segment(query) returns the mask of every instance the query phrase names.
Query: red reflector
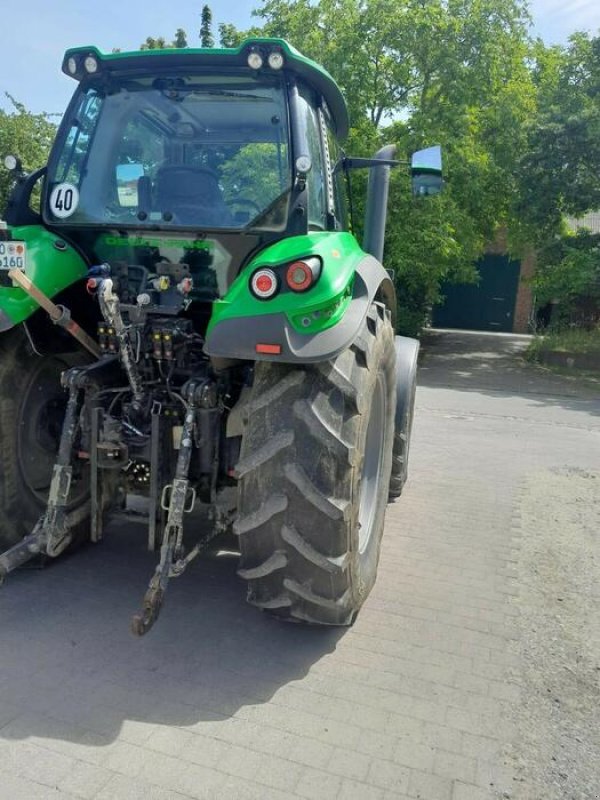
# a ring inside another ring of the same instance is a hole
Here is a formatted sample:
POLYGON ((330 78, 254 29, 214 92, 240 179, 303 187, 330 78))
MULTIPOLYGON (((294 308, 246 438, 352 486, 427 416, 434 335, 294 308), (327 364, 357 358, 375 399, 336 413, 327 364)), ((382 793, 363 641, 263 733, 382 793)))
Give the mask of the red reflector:
POLYGON ((277 344, 256 344, 255 349, 257 353, 268 354, 281 354, 281 345, 277 344))
POLYGON ((251 290, 256 297, 265 300, 275 295, 279 288, 277 276, 273 270, 266 268, 255 271, 251 278, 250 285, 251 290))
POLYGON ((273 281, 271 277, 267 275, 263 274, 257 278, 255 285, 260 292, 269 293, 273 286, 273 281))

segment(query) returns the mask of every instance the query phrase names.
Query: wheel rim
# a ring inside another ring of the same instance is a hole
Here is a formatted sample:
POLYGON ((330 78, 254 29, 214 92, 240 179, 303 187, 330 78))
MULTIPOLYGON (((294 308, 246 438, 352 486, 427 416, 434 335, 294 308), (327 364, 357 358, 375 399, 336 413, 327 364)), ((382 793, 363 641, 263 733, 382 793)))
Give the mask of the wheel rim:
POLYGON ((358 521, 359 527, 359 550, 361 554, 366 550, 372 535, 377 510, 379 489, 383 464, 384 452, 385 414, 385 393, 384 376, 380 373, 377 377, 375 389, 371 402, 370 414, 365 443, 365 451, 362 470, 360 493, 360 501, 358 521))
MULTIPOLYGON (((53 467, 56 460, 67 398, 60 384, 59 375, 68 366, 59 359, 48 356, 42 362, 25 387, 19 412, 18 427, 18 463, 22 479, 28 491, 42 504, 46 502, 51 480, 53 467)), ((79 504, 87 492, 87 482, 84 478, 83 470, 78 470, 75 465, 71 493, 72 500, 70 506, 79 504)))

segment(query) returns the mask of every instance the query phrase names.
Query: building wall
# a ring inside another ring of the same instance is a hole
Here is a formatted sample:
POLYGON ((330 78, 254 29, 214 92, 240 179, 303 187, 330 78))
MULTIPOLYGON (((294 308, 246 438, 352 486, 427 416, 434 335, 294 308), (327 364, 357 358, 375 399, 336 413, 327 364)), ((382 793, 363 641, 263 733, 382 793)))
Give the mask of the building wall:
MULTIPOLYGON (((529 251, 521 260, 521 265, 519 283, 515 304, 513 326, 513 333, 530 333, 529 321, 533 310, 534 295, 531 283, 535 270, 535 251, 529 251)), ((486 252, 500 255, 508 253, 506 230, 499 230, 493 242, 486 247, 486 252)))
POLYGON ((531 282, 535 269, 535 256, 534 252, 529 252, 521 261, 521 267, 519 285, 515 306, 513 330, 516 333, 531 333, 529 326, 530 316, 533 310, 534 297, 531 282))

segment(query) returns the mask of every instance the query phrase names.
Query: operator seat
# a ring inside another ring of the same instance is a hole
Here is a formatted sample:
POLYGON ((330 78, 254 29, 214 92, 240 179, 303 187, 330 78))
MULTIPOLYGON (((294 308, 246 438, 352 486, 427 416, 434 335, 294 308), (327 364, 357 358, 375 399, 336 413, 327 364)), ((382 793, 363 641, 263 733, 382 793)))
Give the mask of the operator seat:
POLYGON ((175 222, 210 227, 227 227, 232 225, 232 218, 223 198, 218 182, 218 175, 208 168, 177 165, 160 167, 156 174, 154 192, 154 208, 164 213, 171 212, 175 222))

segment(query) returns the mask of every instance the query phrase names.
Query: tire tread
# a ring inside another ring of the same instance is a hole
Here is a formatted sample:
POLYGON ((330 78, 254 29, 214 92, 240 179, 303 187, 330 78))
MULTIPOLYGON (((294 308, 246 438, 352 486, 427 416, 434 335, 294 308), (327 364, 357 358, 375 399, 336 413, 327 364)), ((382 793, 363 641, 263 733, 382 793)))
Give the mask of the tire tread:
MULTIPOLYGON (((393 331, 384 308, 373 304, 354 343, 332 361, 298 367, 266 362, 256 363, 253 394, 249 401, 237 474, 239 478, 238 516, 233 531, 238 534, 241 554, 238 574, 247 581, 249 602, 281 618, 293 621, 331 625, 350 625, 370 588, 357 580, 352 568, 359 555, 348 548, 350 526, 356 523, 355 481, 363 459, 356 446, 364 415, 370 407, 364 395, 365 381, 373 381, 373 371, 384 358, 388 370, 394 358, 393 331)), ((384 495, 387 499, 388 471, 384 495)))

